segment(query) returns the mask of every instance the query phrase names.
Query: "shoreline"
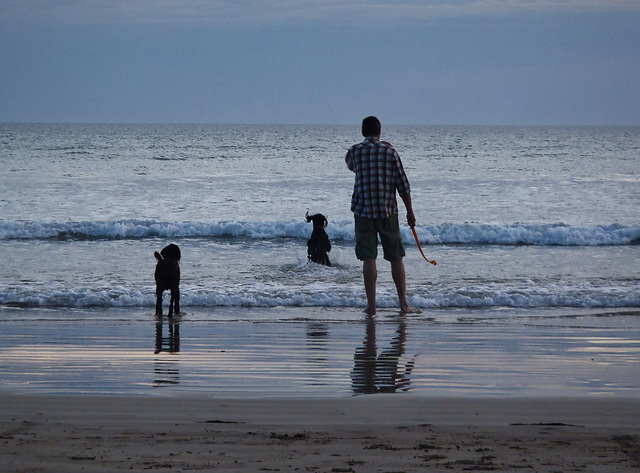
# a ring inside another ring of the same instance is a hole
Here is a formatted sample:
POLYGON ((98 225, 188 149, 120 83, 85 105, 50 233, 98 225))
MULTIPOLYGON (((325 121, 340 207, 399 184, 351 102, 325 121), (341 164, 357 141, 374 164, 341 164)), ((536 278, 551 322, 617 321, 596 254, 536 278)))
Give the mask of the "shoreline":
POLYGON ((633 471, 640 467, 640 399, 450 399, 403 395, 377 395, 335 399, 242 400, 183 395, 168 397, 13 395, 0 393, 0 466, 3 471, 29 471, 41 468, 47 471, 139 471, 145 469, 156 471, 216 470, 244 472, 255 471, 320 471, 343 472, 392 471, 416 472, 428 469, 455 471, 510 471, 526 469, 543 472, 578 470, 588 472, 633 471))

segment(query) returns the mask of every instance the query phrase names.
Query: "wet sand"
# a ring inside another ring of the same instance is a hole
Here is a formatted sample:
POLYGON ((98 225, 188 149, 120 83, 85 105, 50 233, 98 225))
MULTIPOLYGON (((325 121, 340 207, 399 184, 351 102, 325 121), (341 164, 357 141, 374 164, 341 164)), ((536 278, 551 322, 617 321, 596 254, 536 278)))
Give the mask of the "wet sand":
POLYGON ((640 469, 640 405, 639 400, 549 399, 448 399, 384 394, 336 399, 243 400, 195 397, 41 396, 1 394, 0 399, 0 470, 4 472, 45 471, 49 472, 178 471, 235 471, 401 472, 440 471, 632 472, 640 469))
POLYGON ((223 309, 200 314, 191 312, 170 322, 166 317, 157 322, 148 312, 83 310, 67 313, 47 311, 11 314, 6 309, 0 327, 0 392, 32 394, 97 395, 169 395, 206 394, 218 397, 253 398, 328 398, 377 393, 399 393, 432 397, 640 397, 640 316, 623 314, 582 317, 516 317, 511 311, 501 320, 476 322, 482 312, 466 311, 459 323, 435 323, 425 313, 418 319, 385 312, 372 321, 357 313, 308 308, 277 309, 267 310, 223 309))

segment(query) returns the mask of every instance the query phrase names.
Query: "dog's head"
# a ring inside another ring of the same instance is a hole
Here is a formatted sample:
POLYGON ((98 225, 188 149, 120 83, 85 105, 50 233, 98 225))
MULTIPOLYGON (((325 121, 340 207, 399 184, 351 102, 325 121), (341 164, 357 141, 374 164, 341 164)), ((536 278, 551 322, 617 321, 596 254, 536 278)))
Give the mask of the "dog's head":
POLYGON ((172 259, 178 261, 180 261, 181 257, 181 252, 179 248, 176 244, 170 244, 163 249, 162 248, 161 254, 163 258, 167 259, 172 259))
POLYGON ((318 213, 310 216, 308 212, 307 211, 306 217, 306 221, 309 222, 313 221, 314 228, 315 227, 325 227, 329 224, 326 218, 323 214, 318 213))

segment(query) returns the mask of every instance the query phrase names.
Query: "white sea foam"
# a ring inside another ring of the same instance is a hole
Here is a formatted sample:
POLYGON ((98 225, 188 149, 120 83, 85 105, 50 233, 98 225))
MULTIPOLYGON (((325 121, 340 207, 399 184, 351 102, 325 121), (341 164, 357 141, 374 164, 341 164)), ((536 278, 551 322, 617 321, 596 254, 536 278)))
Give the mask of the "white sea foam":
MULTIPOLYGON (((618 282, 614 284, 604 285, 589 282, 574 286, 556 283, 516 283, 509 282, 448 287, 411 288, 409 300, 412 305, 422 308, 494 308, 498 307, 527 308, 581 307, 588 308, 619 308, 640 306, 640 287, 631 283, 618 282)), ((207 287, 185 286, 181 292, 181 303, 183 307, 195 308, 232 307, 358 307, 366 305, 361 285, 351 285, 346 287, 319 285, 315 287, 257 283, 225 287, 215 286, 207 287)), ((115 287, 80 287, 66 288, 58 286, 43 287, 0 284, 0 305, 25 307, 78 308, 96 307, 103 308, 143 307, 152 308, 155 304, 154 286, 148 286, 135 288, 115 287)), ((378 307, 397 308, 397 298, 393 290, 381 287, 378 294, 378 307)), ((165 305, 169 297, 168 292, 165 296, 165 305)))
MULTIPOLYGON (((119 221, 51 223, 37 222, 0 222, 0 240, 27 239, 89 240, 94 239, 137 239, 158 237, 174 239, 187 238, 216 238, 221 237, 259 239, 298 238, 308 239, 313 228, 305 222, 285 221, 246 222, 240 221, 218 222, 165 222, 133 220, 119 221)), ((640 225, 628 226, 618 224, 604 225, 574 226, 562 224, 495 224, 473 223, 444 223, 417 226, 416 230, 421 244, 555 245, 565 246, 626 245, 640 243, 640 225)), ((331 222, 326 230, 331 240, 343 240, 352 241, 354 237, 353 223, 349 221, 331 222)), ((413 235, 407 226, 402 230, 405 243, 415 245, 413 235)))

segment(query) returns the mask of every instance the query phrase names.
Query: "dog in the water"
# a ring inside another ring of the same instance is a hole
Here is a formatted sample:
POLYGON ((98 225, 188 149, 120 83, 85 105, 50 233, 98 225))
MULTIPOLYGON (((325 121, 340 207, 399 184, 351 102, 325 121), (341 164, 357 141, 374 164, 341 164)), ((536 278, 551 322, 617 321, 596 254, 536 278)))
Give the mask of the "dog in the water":
POLYGON ((308 259, 312 262, 328 266, 332 266, 327 253, 331 251, 331 244, 325 229, 328 222, 325 216, 319 213, 310 216, 307 211, 306 218, 306 222, 313 222, 313 232, 307 244, 308 248, 308 259))
POLYGON ((174 244, 170 244, 159 252, 153 252, 157 262, 155 270, 156 292, 156 316, 162 316, 162 298, 164 290, 169 290, 171 294, 168 316, 172 318, 175 308, 175 313, 180 313, 179 303, 180 295, 179 291, 180 273, 179 262, 181 258, 181 253, 179 247, 174 244))

